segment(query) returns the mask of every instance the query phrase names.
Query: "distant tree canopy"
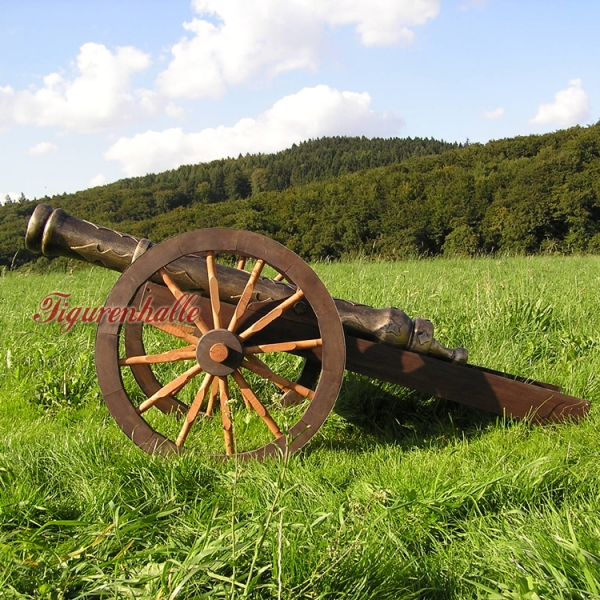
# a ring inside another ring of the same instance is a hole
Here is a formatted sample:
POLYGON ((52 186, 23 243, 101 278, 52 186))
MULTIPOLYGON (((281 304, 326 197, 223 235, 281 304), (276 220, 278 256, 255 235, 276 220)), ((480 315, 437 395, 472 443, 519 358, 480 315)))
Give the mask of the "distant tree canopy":
POLYGON ((128 179, 81 192, 32 201, 23 199, 0 206, 0 265, 18 265, 37 258, 23 248, 23 240, 27 219, 39 201, 62 207, 75 216, 157 241, 190 229, 219 226, 249 229, 271 236, 308 259, 337 258, 357 253, 387 258, 415 255, 470 255, 495 252, 600 252, 600 125, 577 127, 545 135, 521 137, 465 146, 427 139, 375 139, 335 137, 309 141, 273 155, 259 154, 182 167, 175 170, 128 179))

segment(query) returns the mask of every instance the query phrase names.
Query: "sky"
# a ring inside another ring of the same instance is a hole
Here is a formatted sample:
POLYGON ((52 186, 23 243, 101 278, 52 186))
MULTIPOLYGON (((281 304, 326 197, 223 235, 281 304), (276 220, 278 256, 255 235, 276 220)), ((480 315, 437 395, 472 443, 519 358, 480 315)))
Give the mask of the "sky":
POLYGON ((454 142, 481 142, 520 135, 541 134, 576 125, 589 125, 600 121, 600 2, 595 0, 0 0, 0 198, 25 196, 30 199, 73 192, 122 179, 240 154, 276 152, 305 140, 334 135, 378 137, 429 137, 454 142))

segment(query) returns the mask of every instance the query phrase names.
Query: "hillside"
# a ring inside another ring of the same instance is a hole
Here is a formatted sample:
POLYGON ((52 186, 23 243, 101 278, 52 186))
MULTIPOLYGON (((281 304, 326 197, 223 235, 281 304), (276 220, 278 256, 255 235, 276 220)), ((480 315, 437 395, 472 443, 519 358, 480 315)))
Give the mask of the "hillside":
MULTIPOLYGON (((199 227, 226 226, 255 230, 275 238, 308 259, 336 258, 357 253, 386 258, 421 255, 473 255, 483 253, 595 252, 600 250, 600 123, 590 127, 576 127, 545 135, 520 137, 461 147, 431 140, 371 140, 356 138, 332 138, 305 143, 278 154, 240 157, 119 182, 72 195, 43 200, 81 217, 156 240, 199 227)), ((35 203, 25 202, 2 207, 0 214, 0 262, 9 264, 21 242, 26 220, 35 203)), ((26 251, 21 251, 15 264, 30 259, 26 251)))
MULTIPOLYGON (((143 231, 150 219, 167 214, 177 208, 200 208, 212 215, 216 205, 229 201, 238 201, 268 191, 278 192, 293 186, 327 180, 350 173, 397 163, 412 157, 432 155, 455 149, 460 145, 431 139, 410 138, 379 139, 333 137, 307 141, 279 153, 250 155, 185 166, 166 172, 121 180, 114 183, 71 194, 65 194, 42 198, 35 201, 19 201, 0 206, 0 265, 18 265, 38 258, 24 249, 23 241, 27 220, 37 203, 42 202, 61 207, 78 217, 129 232, 134 225, 137 231, 143 231)), ((220 215, 223 211, 218 207, 215 214, 220 215)), ((236 210, 228 207, 225 212, 236 210)))

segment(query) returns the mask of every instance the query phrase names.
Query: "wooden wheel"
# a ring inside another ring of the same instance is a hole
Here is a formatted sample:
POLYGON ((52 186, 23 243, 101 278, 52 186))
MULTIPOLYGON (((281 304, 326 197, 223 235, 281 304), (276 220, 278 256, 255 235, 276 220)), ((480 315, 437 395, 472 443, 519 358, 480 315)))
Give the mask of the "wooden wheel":
MULTIPOLYGON (((126 357, 144 356, 148 354, 144 342, 144 322, 128 322, 124 328, 125 352, 126 357)), ((149 398, 164 386, 157 378, 150 364, 139 363, 130 365, 131 372, 142 392, 149 398)), ((294 381, 305 387, 314 389, 318 381, 321 369, 318 361, 306 359, 303 366, 299 370, 299 375, 294 381)), ((165 414, 173 413, 184 414, 188 408, 175 397, 170 395, 156 402, 155 406, 165 414)), ((296 404, 302 401, 302 397, 293 390, 289 390, 282 395, 282 404, 287 405, 296 404)), ((243 256, 238 259, 236 266, 237 270, 246 270, 247 257, 243 256)), ((273 277, 273 281, 282 281, 284 277, 280 272, 273 277)))
POLYGON ((108 297, 96 341, 96 362, 99 382, 107 407, 123 431, 144 451, 170 453, 189 448, 212 454, 231 455, 260 458, 287 449, 298 450, 314 435, 333 407, 342 382, 345 358, 344 334, 333 300, 312 269, 290 250, 261 235, 235 230, 211 229, 188 232, 149 249, 124 272, 108 297), (161 289, 176 304, 186 292, 176 281, 177 265, 191 259, 205 263, 207 284, 201 287, 208 299, 199 299, 192 325, 175 320, 141 324, 139 318, 145 291, 161 289), (274 301, 257 302, 255 291, 268 267, 294 284, 283 285, 286 293, 274 301), (322 361, 315 389, 296 382, 305 358, 322 361), (253 272, 245 274, 237 294, 231 294, 231 280, 241 281, 236 266, 251 262, 253 272), (303 400, 299 405, 283 406, 278 401, 281 389, 303 400), (145 344, 142 331, 151 330, 160 338, 145 344), (130 315, 124 320, 111 317, 119 310, 130 315), (162 282, 163 286, 152 285, 151 280, 162 282))

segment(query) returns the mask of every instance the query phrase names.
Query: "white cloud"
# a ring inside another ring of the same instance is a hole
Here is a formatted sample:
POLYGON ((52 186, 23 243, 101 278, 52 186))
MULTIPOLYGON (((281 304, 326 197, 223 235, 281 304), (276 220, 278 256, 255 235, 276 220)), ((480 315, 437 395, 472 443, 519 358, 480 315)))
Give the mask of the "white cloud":
POLYGON ((302 0, 193 0, 192 5, 200 17, 183 24, 190 37, 185 37, 172 47, 172 59, 167 69, 158 76, 157 85, 161 92, 170 97, 200 98, 205 97, 217 98, 222 96, 228 86, 243 83, 262 76, 272 77, 284 72, 300 69, 315 71, 318 66, 324 42, 325 27, 354 25, 363 45, 407 45, 413 42, 415 35, 410 26, 421 25, 438 15, 440 8, 440 0, 302 0))
POLYGON ((126 175, 133 176, 175 168, 182 164, 196 163, 239 154, 262 152, 276 152, 306 139, 335 135, 358 135, 387 137, 396 136, 403 124, 402 118, 369 110, 371 99, 368 93, 341 92, 322 84, 312 88, 305 88, 296 94, 284 97, 256 118, 244 118, 231 127, 208 128, 196 133, 184 133, 181 128, 172 128, 160 132, 148 131, 130 138, 122 137, 103 154, 105 159, 119 161, 126 175))
POLYGON ((581 79, 573 79, 569 81, 569 87, 556 93, 554 103, 544 104, 540 105, 536 115, 528 122, 532 124, 551 124, 568 127, 580 123, 589 117, 591 108, 589 99, 582 87, 582 83, 581 79))
POLYGON ((13 191, 9 192, 0 192, 0 204, 4 204, 6 199, 6 196, 9 196, 12 201, 15 201, 20 198, 21 194, 13 191))
POLYGON ((70 80, 58 73, 52 73, 43 78, 43 87, 35 91, 25 90, 16 92, 10 88, 0 88, 0 119, 0 128, 16 124, 20 125, 55 126, 70 131, 88 133, 119 125, 137 117, 141 111, 151 113, 154 109, 148 95, 152 98, 153 92, 132 92, 130 79, 134 73, 150 67, 150 59, 148 55, 132 47, 120 47, 113 53, 101 44, 87 43, 81 46, 76 63, 78 74, 70 80))
POLYGON ((60 150, 58 146, 49 142, 41 142, 33 146, 28 149, 28 155, 43 155, 56 153, 60 150))
POLYGON ((186 115, 184 109, 173 102, 169 102, 165 107, 165 111, 168 117, 175 119, 184 120, 186 115))
POLYGON ((434 18, 438 15, 440 8, 440 0, 371 0, 367 2, 363 0, 313 0, 313 5, 319 17, 328 25, 356 25, 356 31, 360 35, 361 43, 366 46, 381 45, 408 45, 414 41, 415 33, 408 26, 423 25, 428 20, 434 18))
POLYGON ((95 187, 103 185, 106 181, 106 178, 104 174, 100 173, 95 176, 89 180, 88 185, 88 187, 95 187))
POLYGON ((481 114, 479 118, 486 120, 496 120, 500 119, 504 116, 505 112, 504 108, 500 107, 496 109, 491 111, 486 111, 481 114))

